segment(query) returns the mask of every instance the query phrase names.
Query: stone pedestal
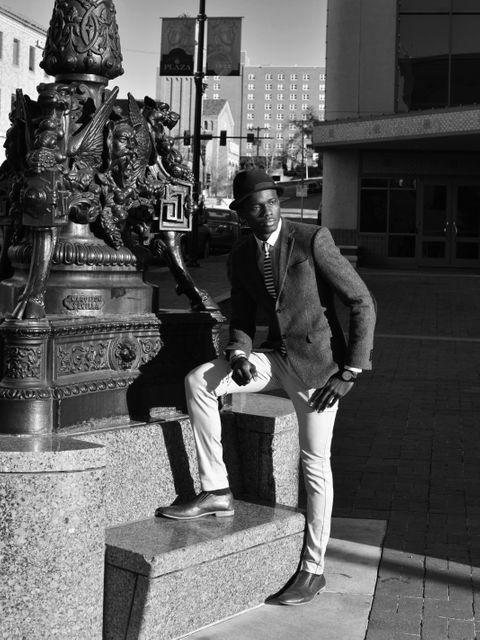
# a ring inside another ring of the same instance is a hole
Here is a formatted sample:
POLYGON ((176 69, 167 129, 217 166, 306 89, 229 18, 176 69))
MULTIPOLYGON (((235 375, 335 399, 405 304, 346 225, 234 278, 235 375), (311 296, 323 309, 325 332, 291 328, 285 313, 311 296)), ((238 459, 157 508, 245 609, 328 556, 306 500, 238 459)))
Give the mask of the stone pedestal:
POLYGON ((64 639, 75 640, 93 640, 102 638, 102 623, 105 535, 104 480, 105 452, 103 447, 76 439, 53 436, 12 436, 0 436, 0 638, 48 640, 64 639))
POLYGON ((245 495, 262 499, 271 504, 279 504, 297 507, 305 504, 305 494, 303 478, 300 467, 300 458, 298 434, 298 423, 292 402, 287 398, 265 394, 238 393, 232 395, 233 422, 238 432, 238 440, 240 463, 242 471, 243 487, 245 495))

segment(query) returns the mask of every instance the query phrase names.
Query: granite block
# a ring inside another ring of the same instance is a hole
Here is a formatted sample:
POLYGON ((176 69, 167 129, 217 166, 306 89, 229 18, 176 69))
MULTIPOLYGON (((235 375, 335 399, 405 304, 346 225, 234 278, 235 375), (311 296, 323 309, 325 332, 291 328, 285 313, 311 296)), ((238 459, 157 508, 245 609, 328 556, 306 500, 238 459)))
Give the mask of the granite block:
POLYGON ((249 504, 237 500, 235 517, 222 519, 212 518, 195 521, 181 522, 164 519, 149 520, 111 529, 107 532, 107 555, 105 617, 105 640, 113 640, 122 637, 141 640, 159 640, 177 637, 211 623, 262 603, 266 597, 277 591, 296 570, 303 541, 304 516, 294 510, 249 504), (127 627, 119 628, 126 618, 125 611, 131 611, 127 627), (131 575, 136 576, 134 591, 132 595, 131 575))
MULTIPOLYGON (((100 431, 79 434, 93 442, 103 445, 106 450, 106 502, 107 520, 110 526, 152 517, 158 506, 171 504, 175 499, 188 500, 200 491, 195 444, 189 419, 185 416, 173 419, 147 423, 116 423, 112 428, 104 428, 100 431)), ((232 488, 236 494, 241 492, 236 440, 236 432, 229 424, 225 424, 223 436, 226 462, 232 488)))
POLYGON ((298 423, 292 402, 287 398, 265 394, 240 393, 232 395, 232 409, 238 434, 239 451, 242 468, 244 490, 246 495, 259 498, 273 504, 277 503, 290 506, 305 505, 305 494, 299 459, 298 423))
POLYGON ((10 640, 32 638, 49 640, 64 638, 67 628, 69 639, 78 640, 101 638, 105 534, 104 481, 105 451, 97 445, 59 436, 1 436, 0 441, 0 599, 2 614, 0 621, 0 638, 10 640))

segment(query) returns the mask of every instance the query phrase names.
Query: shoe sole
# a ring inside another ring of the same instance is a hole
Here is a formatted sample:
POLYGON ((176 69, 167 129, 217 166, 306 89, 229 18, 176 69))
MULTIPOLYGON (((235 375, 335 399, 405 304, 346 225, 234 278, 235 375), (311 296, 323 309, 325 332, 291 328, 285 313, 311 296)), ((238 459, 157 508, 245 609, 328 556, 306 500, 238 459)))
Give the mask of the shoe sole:
POLYGON ((300 606, 312 603, 316 596, 325 591, 326 587, 326 585, 323 587, 318 591, 316 593, 313 597, 313 598, 307 601, 303 602, 282 602, 280 599, 278 600, 282 605, 287 606, 300 606))
POLYGON ((197 519, 208 516, 214 516, 218 518, 229 517, 234 516, 234 510, 227 511, 215 511, 204 513, 198 515, 192 516, 178 516, 165 513, 161 513, 155 516, 160 518, 161 516, 166 517, 171 519, 182 520, 186 520, 197 519))

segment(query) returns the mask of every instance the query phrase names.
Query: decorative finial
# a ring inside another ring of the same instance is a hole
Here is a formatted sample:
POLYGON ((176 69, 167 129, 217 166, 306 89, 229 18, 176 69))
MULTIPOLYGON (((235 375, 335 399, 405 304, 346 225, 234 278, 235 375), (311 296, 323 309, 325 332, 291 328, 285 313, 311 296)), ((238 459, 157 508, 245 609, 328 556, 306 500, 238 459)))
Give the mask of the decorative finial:
POLYGON ((112 0, 56 0, 49 28, 42 62, 40 64, 47 74, 55 76, 57 80, 74 79, 92 80, 105 83, 123 74, 121 49, 116 18, 116 11, 112 0))

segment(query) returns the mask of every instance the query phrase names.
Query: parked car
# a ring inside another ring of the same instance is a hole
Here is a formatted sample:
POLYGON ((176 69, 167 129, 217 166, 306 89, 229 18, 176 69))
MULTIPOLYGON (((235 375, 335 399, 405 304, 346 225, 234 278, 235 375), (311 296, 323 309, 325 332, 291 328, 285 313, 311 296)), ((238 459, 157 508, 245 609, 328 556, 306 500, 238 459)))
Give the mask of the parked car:
POLYGON ((237 213, 229 209, 213 208, 208 208, 206 212, 206 225, 210 232, 210 247, 212 251, 229 251, 234 243, 241 236, 241 224, 237 213))

